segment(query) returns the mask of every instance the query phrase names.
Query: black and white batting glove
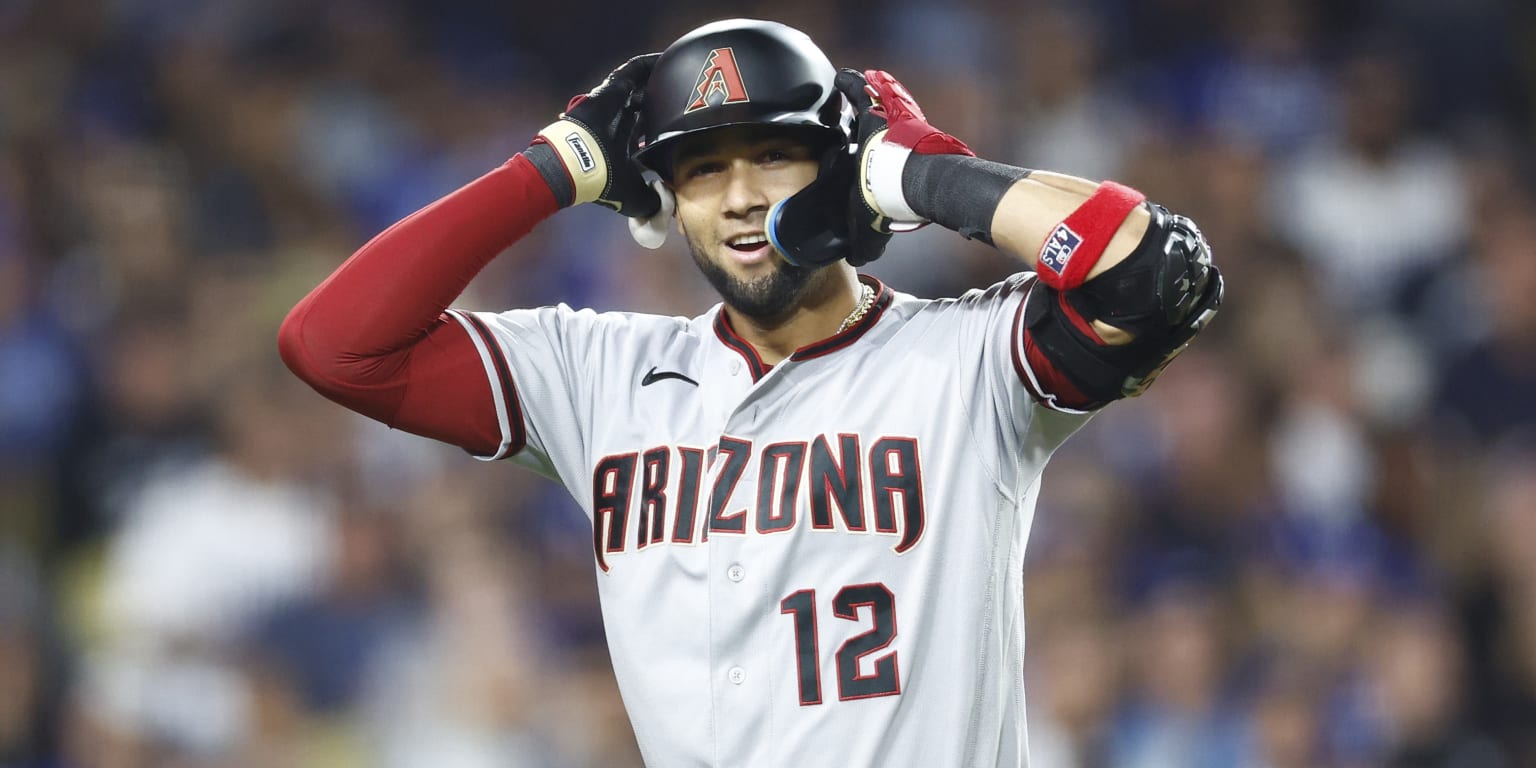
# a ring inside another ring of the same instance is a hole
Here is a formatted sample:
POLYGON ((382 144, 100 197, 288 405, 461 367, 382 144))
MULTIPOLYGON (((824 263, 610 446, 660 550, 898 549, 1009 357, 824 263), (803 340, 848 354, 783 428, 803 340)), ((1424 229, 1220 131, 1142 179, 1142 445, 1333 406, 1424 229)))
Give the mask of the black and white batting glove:
POLYGON ((534 164, 553 191, 562 208, 593 201, 632 219, 631 230, 643 246, 660 247, 646 242, 655 236, 648 224, 660 223, 660 237, 665 237, 665 219, 670 218, 673 199, 660 183, 646 184, 640 166, 629 158, 645 85, 659 53, 633 57, 612 72, 591 92, 574 97, 557 120, 540 131, 524 155, 534 164))
POLYGON ((907 89, 884 70, 857 71, 844 68, 836 75, 835 84, 858 112, 856 129, 859 202, 863 205, 871 228, 883 232, 912 231, 930 222, 915 212, 903 191, 903 172, 912 154, 955 154, 975 157, 974 152, 962 141, 933 127, 907 89))

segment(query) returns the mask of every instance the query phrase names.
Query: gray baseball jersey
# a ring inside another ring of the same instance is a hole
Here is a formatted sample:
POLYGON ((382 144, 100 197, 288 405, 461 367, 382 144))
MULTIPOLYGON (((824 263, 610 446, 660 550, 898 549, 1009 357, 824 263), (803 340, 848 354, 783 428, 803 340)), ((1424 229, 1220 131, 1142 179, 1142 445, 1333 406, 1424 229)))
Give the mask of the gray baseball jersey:
POLYGON ((1023 680, 1022 560, 1042 470, 1053 450, 1086 420, 1086 414, 1045 407, 1033 397, 1017 324, 1034 275, 1024 273, 957 299, 927 300, 893 292, 867 276, 878 295, 870 312, 853 326, 767 369, 718 307, 692 319, 548 307, 499 313, 452 313, 476 341, 495 394, 504 438, 500 453, 563 484, 590 516, 601 604, 617 680, 644 759, 657 767, 1026 766, 1023 680))

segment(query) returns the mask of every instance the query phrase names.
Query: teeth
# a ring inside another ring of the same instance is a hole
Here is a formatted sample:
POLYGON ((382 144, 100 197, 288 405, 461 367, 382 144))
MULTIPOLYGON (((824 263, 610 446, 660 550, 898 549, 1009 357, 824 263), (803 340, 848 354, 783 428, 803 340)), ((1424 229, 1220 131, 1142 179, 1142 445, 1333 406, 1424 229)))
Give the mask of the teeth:
POLYGON ((732 246, 742 246, 762 244, 767 242, 767 238, 763 235, 746 235, 734 237, 728 240, 728 244, 732 246))

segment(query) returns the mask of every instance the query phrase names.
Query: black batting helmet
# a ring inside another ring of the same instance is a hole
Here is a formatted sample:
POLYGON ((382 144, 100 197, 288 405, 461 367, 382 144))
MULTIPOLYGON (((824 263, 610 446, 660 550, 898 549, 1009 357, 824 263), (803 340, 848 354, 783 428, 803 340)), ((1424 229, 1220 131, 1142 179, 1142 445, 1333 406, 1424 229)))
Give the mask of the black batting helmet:
POLYGON ((715 128, 746 124, 793 126, 806 131, 812 141, 848 143, 850 120, 844 118, 843 97, 833 88, 836 70, 827 57, 805 33, 777 22, 731 18, 697 27, 667 47, 656 63, 645 89, 635 160, 666 177, 670 175, 672 148, 681 137, 715 128))

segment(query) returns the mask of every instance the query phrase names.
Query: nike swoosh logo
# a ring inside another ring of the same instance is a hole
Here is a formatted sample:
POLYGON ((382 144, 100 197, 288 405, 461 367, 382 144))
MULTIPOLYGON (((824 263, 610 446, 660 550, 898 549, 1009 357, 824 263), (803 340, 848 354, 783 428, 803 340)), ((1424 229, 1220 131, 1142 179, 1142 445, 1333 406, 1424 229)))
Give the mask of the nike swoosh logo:
POLYGON ((641 387, 648 386, 659 381, 667 379, 677 379, 698 387, 698 382, 679 372, 666 371, 658 372, 656 368, 652 367, 641 380, 641 387))

